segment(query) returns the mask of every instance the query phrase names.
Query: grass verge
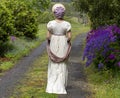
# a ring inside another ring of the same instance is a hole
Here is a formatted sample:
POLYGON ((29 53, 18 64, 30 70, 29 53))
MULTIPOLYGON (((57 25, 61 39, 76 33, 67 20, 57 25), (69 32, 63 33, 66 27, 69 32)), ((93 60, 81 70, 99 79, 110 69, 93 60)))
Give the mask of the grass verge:
POLYGON ((15 88, 14 92, 12 96, 9 98, 57 98, 57 95, 53 94, 49 94, 45 92, 47 77, 47 71, 48 57, 46 53, 43 54, 43 55, 36 60, 35 61, 33 64, 33 65, 29 70, 27 74, 25 75, 24 79, 20 82, 21 84, 15 88))
POLYGON ((120 77, 120 72, 114 76, 113 75, 111 71, 112 70, 104 70, 100 71, 100 70, 94 68, 92 64, 90 67, 86 68, 86 72, 88 77, 88 80, 91 86, 92 90, 94 94, 93 94, 92 98, 120 98, 120 92, 119 94, 120 90, 120 79, 119 75, 120 77))

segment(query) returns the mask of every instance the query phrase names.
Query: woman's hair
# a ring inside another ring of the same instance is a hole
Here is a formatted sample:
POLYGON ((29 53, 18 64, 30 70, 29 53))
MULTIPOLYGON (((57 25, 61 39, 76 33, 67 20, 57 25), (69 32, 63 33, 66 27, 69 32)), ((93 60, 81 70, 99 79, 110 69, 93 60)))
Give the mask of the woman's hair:
POLYGON ((52 11, 54 14, 56 18, 61 19, 63 18, 65 13, 65 9, 64 5, 63 5, 59 3, 60 4, 57 4, 53 5, 52 10, 52 11))

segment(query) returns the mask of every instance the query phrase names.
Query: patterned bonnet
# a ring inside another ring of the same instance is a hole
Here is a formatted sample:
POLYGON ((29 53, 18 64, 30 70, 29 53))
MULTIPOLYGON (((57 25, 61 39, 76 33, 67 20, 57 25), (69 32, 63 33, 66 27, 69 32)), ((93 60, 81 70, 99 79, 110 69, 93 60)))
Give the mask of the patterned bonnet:
POLYGON ((56 18, 61 19, 63 18, 65 13, 65 9, 64 5, 60 4, 55 4, 52 8, 52 12, 53 12, 56 18))

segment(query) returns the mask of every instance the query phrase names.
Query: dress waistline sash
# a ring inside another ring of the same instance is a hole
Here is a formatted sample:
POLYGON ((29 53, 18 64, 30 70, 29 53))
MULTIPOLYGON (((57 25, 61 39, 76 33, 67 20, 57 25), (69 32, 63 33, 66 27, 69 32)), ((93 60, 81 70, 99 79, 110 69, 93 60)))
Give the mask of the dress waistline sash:
POLYGON ((52 32, 52 35, 59 36, 65 36, 67 34, 53 34, 52 32))
POLYGON ((71 42, 68 42, 68 47, 66 55, 63 57, 59 57, 54 54, 50 49, 50 42, 48 42, 47 45, 47 51, 48 55, 53 62, 57 63, 65 61, 69 56, 71 49, 71 42))

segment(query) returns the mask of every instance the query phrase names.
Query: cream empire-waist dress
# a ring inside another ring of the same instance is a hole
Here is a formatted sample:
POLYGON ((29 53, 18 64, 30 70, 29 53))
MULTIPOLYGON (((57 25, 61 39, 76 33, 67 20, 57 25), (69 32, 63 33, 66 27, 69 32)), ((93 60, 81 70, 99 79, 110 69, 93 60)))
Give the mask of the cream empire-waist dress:
MULTIPOLYGON (((49 46, 50 50, 53 54, 59 58, 64 58, 70 49, 69 50, 69 45, 67 41, 66 33, 70 31, 71 29, 71 25, 70 23, 66 21, 58 22, 55 20, 53 20, 48 22, 47 27, 48 30, 51 34, 50 42, 49 46)), ((67 94, 66 90, 67 82, 68 73, 67 64, 67 60, 64 60, 60 62, 56 62, 52 61, 49 57, 48 70, 47 84, 46 91, 48 93, 63 94, 67 94)))

